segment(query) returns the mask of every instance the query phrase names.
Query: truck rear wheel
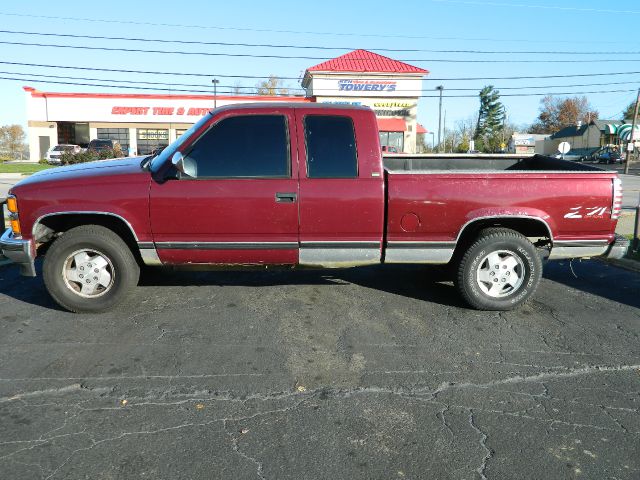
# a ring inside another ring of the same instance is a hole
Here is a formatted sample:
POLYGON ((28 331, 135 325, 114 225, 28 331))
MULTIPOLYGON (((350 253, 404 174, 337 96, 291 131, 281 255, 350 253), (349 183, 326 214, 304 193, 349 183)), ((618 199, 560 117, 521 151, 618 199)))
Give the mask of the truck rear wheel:
POLYGON ((46 253, 43 268, 44 283, 49 293, 57 303, 67 310, 78 313, 95 313, 109 310, 124 299, 137 284, 139 276, 139 267, 129 247, 116 233, 104 227, 95 225, 88 225, 70 229, 55 241, 46 253))
POLYGON ((542 270, 542 262, 533 244, 524 236, 512 230, 503 228, 483 229, 475 241, 464 254, 458 265, 456 280, 456 286, 467 303, 478 310, 511 310, 525 302, 536 290, 541 278, 542 270))

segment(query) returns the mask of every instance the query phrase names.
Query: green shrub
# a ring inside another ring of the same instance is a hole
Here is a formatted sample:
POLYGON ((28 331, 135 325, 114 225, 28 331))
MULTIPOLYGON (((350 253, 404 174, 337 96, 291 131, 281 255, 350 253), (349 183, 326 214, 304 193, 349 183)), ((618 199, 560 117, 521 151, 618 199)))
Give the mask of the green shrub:
POLYGON ((89 162, 97 160, 102 160, 122 157, 122 153, 121 149, 117 148, 115 149, 108 149, 97 152, 88 150, 83 152, 78 153, 64 152, 61 156, 61 165, 69 165, 89 162))

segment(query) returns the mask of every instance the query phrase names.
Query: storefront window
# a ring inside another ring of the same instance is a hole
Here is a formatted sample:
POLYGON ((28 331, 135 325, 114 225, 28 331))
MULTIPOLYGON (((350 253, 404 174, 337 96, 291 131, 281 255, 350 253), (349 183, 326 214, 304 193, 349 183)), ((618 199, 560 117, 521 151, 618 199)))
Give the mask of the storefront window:
POLYGON ((127 153, 129 146, 129 128, 97 128, 97 139, 102 140, 113 140, 119 143, 122 148, 123 152, 127 153))
POLYGON ((169 129, 137 129, 137 139, 138 155, 148 155, 152 153, 152 151, 159 147, 166 147, 169 142, 169 129))
POLYGON ((403 132, 386 132, 383 131, 379 132, 380 140, 380 145, 383 147, 394 147, 400 152, 404 152, 404 136, 403 132))

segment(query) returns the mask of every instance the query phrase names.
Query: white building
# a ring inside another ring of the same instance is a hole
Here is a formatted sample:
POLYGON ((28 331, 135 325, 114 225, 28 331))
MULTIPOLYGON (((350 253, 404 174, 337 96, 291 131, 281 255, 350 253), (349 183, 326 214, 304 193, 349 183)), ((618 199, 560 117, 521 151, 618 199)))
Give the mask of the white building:
POLYGON ((369 106, 374 110, 378 119, 381 146, 395 146, 399 152, 415 153, 417 134, 427 131, 417 123, 418 100, 422 92, 422 79, 429 71, 365 50, 356 50, 307 69, 301 84, 306 90, 307 97, 313 97, 318 103, 337 103, 369 106))

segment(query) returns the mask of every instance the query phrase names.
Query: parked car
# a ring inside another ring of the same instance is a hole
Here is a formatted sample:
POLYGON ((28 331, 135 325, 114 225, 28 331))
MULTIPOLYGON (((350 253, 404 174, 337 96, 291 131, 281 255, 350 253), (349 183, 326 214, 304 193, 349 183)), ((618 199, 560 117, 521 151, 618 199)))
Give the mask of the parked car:
POLYGON ((94 139, 90 141, 87 150, 94 152, 99 152, 107 150, 113 150, 116 154, 121 155, 122 153, 122 148, 118 142, 114 140, 110 139, 94 139))
POLYGON ((369 108, 323 104, 250 104, 224 106, 209 113, 156 157, 124 158, 45 170, 20 181, 8 193, 11 226, 0 239, 4 254, 20 265, 23 275, 36 276, 34 260, 44 254, 43 279, 50 296, 61 306, 73 312, 102 312, 115 306, 134 290, 142 265, 207 266, 283 265, 338 268, 385 263, 416 264, 449 264, 455 272, 455 287, 471 307, 486 310, 511 310, 527 300, 539 285, 544 260, 604 255, 618 259, 625 254, 630 241, 614 234, 621 209, 621 183, 617 173, 542 156, 468 155, 395 155, 382 158, 375 112, 369 108))
POLYGON ((568 161, 581 162, 585 160, 586 158, 584 154, 580 152, 569 151, 569 152, 563 155, 563 154, 558 153, 553 155, 554 158, 567 160, 568 161))
POLYGON ((382 152, 385 153, 397 154, 400 153, 398 147, 394 146, 382 146, 381 149, 382 152))
POLYGON ((48 150, 45 157, 48 164, 55 165, 61 165, 61 157, 63 153, 79 153, 83 150, 79 145, 69 144, 60 144, 53 147, 48 150))
POLYGON ((598 154, 597 159, 598 163, 608 164, 623 163, 623 158, 618 150, 607 150, 598 154))

